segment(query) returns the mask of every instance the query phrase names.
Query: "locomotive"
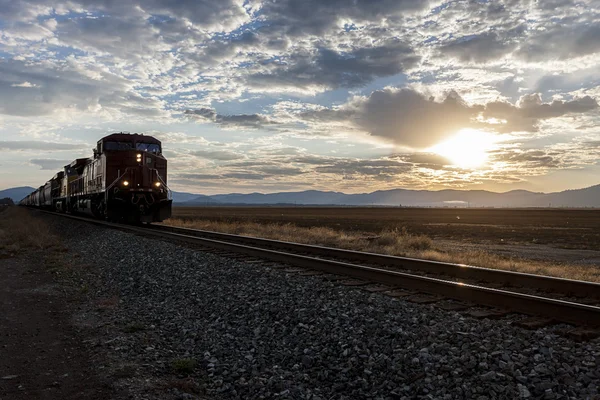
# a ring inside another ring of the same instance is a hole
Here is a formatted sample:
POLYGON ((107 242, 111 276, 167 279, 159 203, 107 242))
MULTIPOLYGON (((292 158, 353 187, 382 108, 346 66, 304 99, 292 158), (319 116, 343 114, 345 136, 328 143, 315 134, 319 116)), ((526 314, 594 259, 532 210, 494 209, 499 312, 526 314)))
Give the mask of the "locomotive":
POLYGON ((115 133, 99 139, 92 158, 79 158, 67 165, 42 186, 21 200, 21 205, 43 208, 60 212, 81 213, 108 220, 135 223, 161 222, 171 216, 172 194, 167 185, 167 161, 162 154, 161 142, 153 137, 141 134, 115 133))

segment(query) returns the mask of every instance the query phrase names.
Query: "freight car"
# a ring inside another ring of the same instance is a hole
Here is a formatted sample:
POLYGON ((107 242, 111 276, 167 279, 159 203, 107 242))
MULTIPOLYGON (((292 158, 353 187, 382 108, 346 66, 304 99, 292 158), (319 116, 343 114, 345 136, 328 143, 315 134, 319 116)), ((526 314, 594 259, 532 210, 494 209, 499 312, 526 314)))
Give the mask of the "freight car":
POLYGON ((43 208, 60 212, 81 213, 113 221, 121 221, 133 223, 142 222, 159 222, 171 217, 172 194, 167 185, 167 161, 162 154, 161 142, 153 137, 140 134, 114 133, 103 138, 98 141, 92 158, 79 158, 67 165, 51 179, 23 199, 21 205, 43 208))

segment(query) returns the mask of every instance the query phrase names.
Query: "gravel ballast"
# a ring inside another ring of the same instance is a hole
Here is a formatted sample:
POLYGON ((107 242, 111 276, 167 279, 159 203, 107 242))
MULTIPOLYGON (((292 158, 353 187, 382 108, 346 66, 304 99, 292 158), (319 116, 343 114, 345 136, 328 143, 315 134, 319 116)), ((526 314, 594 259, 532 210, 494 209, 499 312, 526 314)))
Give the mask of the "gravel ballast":
POLYGON ((568 399, 598 398, 600 377, 600 340, 578 343, 556 334, 557 326, 530 331, 510 325, 506 320, 473 319, 460 313, 444 311, 429 305, 420 305, 328 281, 318 276, 301 276, 265 265, 246 262, 190 249, 174 244, 50 216, 44 218, 54 225, 71 253, 76 253, 90 266, 78 273, 90 299, 112 299, 114 307, 82 310, 81 320, 89 319, 102 326, 102 336, 89 344, 98 353, 131 370, 121 377, 115 374, 115 385, 128 386, 136 398, 165 398, 165 393, 174 398, 200 398, 371 399, 513 399, 517 398, 568 399), (183 359, 196 363, 191 375, 192 389, 171 384, 163 394, 156 394, 162 383, 178 375, 172 364, 183 359))

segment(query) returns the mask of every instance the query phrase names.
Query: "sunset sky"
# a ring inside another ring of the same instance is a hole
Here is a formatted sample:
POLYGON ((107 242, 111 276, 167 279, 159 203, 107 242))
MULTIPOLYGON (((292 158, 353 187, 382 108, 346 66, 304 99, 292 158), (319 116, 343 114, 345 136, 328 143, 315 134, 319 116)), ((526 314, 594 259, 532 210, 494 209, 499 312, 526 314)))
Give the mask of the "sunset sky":
POLYGON ((169 177, 171 189, 206 194, 261 191, 334 190, 353 193, 396 188, 560 191, 600 184, 600 1, 541 0, 537 1, 291 0, 198 0, 98 1, 0 0, 0 189, 17 186, 39 186, 73 158, 90 156, 95 142, 106 134, 121 131, 145 133, 161 139, 170 166, 169 177))

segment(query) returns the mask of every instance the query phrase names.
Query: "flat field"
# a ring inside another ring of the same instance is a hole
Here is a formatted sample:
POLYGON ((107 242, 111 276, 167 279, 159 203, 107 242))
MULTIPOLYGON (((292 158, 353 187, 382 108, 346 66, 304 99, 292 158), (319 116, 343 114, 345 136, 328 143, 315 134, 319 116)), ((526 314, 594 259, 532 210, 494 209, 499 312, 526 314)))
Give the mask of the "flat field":
POLYGON ((587 250, 600 250, 600 210, 586 209, 518 209, 410 208, 291 207, 174 207, 174 217, 186 220, 208 220, 220 222, 245 222, 291 224, 303 227, 326 227, 341 231, 364 232, 368 234, 376 234, 384 230, 405 228, 412 234, 423 234, 437 241, 455 241, 467 244, 518 245, 545 245, 557 248, 587 250))

